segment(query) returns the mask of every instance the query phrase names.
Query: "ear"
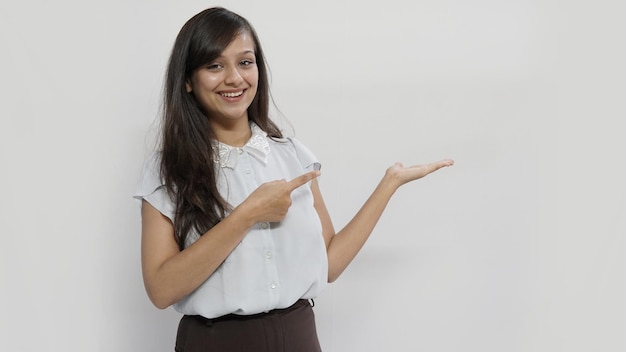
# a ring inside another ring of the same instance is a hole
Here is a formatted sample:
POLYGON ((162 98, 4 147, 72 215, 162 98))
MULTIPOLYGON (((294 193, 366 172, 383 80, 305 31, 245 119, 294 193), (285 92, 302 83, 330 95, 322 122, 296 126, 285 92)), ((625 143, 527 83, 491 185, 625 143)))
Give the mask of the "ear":
POLYGON ((187 93, 191 93, 192 91, 193 90, 191 85, 189 81, 186 81, 186 85, 185 83, 187 93))

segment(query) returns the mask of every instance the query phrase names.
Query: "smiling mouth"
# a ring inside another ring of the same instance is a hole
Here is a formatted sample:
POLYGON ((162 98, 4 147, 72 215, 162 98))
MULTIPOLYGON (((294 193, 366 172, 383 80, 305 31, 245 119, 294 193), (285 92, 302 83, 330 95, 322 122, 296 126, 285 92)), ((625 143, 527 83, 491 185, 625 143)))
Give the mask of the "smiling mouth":
POLYGON ((221 96, 229 98, 233 98, 241 96, 244 92, 244 90, 237 92, 225 92, 219 93, 221 96))

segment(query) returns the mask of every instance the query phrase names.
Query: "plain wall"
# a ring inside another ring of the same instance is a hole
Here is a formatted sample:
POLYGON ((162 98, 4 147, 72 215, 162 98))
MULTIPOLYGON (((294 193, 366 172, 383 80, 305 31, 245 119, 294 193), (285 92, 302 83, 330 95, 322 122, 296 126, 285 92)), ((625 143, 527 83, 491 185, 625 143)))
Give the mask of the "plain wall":
POLYGON ((176 34, 187 19, 207 6, 222 5, 247 17, 258 31, 271 69, 273 95, 282 115, 273 115, 314 151, 324 166, 320 184, 336 228, 341 228, 359 208, 388 167, 396 161, 412 164, 453 157, 457 165, 399 189, 368 243, 344 274, 315 301, 319 336, 325 352, 377 351, 625 351, 626 322, 626 180, 624 127, 626 85, 623 4, 617 1, 460 0, 398 1, 221 1, 19 1, 1 0, 0 5, 0 215, 0 350, 22 351, 172 351, 179 313, 153 308, 143 289, 139 257, 140 227, 139 203, 131 198, 145 156, 154 146, 164 68, 176 34))

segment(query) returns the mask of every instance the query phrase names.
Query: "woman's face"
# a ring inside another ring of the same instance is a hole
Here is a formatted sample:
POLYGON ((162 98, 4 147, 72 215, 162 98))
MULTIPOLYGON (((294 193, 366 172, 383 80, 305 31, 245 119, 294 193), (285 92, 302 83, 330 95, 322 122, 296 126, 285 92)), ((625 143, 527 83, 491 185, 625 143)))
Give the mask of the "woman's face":
POLYGON ((197 69, 186 84, 187 92, 192 93, 205 112, 214 123, 231 124, 243 119, 247 124, 247 110, 256 95, 258 84, 258 69, 255 56, 255 44, 251 35, 245 31, 237 35, 234 39, 215 60, 197 69))

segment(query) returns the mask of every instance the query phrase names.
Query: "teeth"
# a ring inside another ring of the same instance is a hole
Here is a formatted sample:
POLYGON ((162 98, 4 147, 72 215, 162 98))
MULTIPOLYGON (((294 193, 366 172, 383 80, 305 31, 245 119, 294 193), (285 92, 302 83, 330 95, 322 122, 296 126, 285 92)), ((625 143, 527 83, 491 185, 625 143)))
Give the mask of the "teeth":
POLYGON ((240 92, 230 93, 221 93, 221 95, 225 97, 229 97, 231 98, 241 96, 243 93, 243 91, 238 91, 240 92))

